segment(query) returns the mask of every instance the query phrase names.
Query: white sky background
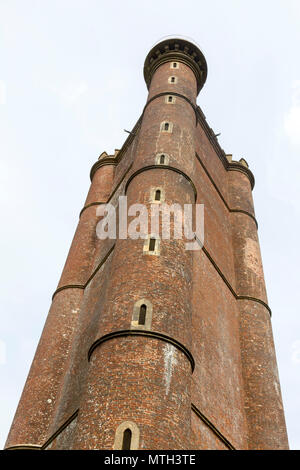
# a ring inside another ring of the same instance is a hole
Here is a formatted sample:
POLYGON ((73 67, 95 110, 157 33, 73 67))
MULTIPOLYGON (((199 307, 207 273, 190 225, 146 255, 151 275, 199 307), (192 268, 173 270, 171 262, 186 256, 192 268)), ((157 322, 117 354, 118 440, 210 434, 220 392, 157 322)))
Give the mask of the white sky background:
POLYGON ((234 159, 246 158, 256 178, 254 197, 269 303, 273 313, 272 321, 284 404, 291 448, 300 449, 300 378, 299 257, 300 115, 300 0, 163 0, 141 1, 63 0, 0 0, 0 157, 1 261, 0 381, 0 447, 3 447, 51 302, 51 296, 57 285, 89 186, 89 170, 104 149, 109 153, 121 147, 127 136, 122 129, 131 129, 141 114, 147 94, 142 72, 145 57, 153 44, 168 34, 188 35, 201 45, 208 64, 208 79, 197 100, 215 133, 222 132, 219 141, 226 153, 233 153, 234 159))

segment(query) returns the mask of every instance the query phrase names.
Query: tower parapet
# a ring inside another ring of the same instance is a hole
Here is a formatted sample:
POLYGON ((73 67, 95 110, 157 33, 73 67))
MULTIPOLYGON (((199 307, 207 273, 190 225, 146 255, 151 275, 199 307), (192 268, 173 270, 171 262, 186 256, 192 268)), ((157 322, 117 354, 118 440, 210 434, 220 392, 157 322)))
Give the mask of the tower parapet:
POLYGON ((204 56, 198 46, 191 42, 180 38, 168 38, 158 43, 151 49, 146 58, 144 66, 144 76, 148 89, 153 75, 159 66, 165 63, 174 61, 183 63, 190 67, 194 73, 197 80, 197 94, 200 92, 207 78, 207 64, 204 56))

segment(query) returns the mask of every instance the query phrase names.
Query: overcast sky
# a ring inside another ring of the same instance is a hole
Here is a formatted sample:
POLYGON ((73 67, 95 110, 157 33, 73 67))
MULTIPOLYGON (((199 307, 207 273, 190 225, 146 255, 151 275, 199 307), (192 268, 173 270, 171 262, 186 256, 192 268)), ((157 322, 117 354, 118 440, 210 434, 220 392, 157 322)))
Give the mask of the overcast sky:
POLYGON ((254 197, 269 303, 273 313, 272 321, 284 404, 291 448, 300 449, 300 345, 299 286, 300 100, 300 0, 156 0, 148 1, 118 0, 0 0, 0 126, 1 238, 0 419, 0 448, 3 447, 51 302, 51 296, 57 285, 89 186, 89 170, 101 152, 111 153, 122 145, 127 136, 122 129, 131 129, 142 112, 147 94, 142 72, 145 57, 153 44, 166 35, 185 35, 197 42, 204 52, 208 65, 208 79, 197 100, 215 133, 222 132, 219 141, 226 153, 232 153, 234 159, 246 158, 256 178, 254 197))

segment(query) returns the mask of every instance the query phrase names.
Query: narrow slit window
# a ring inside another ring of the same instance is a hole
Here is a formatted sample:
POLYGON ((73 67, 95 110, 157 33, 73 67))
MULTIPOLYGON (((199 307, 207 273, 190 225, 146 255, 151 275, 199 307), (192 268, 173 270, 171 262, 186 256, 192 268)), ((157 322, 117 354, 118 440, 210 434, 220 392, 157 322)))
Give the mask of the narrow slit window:
POLYGON ((176 100, 175 96, 171 95, 166 95, 165 98, 165 103, 170 104, 175 104, 176 100))
MULTIPOLYGON (((150 330, 152 321, 152 314, 153 308, 151 303, 146 299, 141 299, 134 303, 130 330, 136 329, 141 330, 150 330)), ((124 429, 128 427, 127 425, 124 429)), ((148 252, 148 245, 147 250, 148 252)))
POLYGON ((175 61, 173 64, 173 68, 177 68, 177 63, 175 61))
POLYGON ((178 79, 176 76, 169 76, 168 81, 168 83, 173 83, 171 84, 177 83, 178 79))
MULTIPOLYGON (((155 157, 155 164, 160 165, 169 165, 169 161, 170 157, 168 154, 164 153, 157 153, 155 157)), ((167 131, 164 131, 164 121, 160 126, 160 130, 161 132, 165 132, 167 131)), ((173 131, 172 127, 172 123, 170 123, 169 131, 167 132, 172 132, 173 131)), ((161 189, 158 185, 156 189, 161 189)))
POLYGON ((138 323, 140 325, 145 325, 146 320, 146 316, 147 308, 145 304, 144 304, 140 307, 138 323))
MULTIPOLYGON (((160 238, 155 232, 145 239, 143 249, 143 254, 153 256, 160 256, 160 238)), ((155 192, 156 191, 152 192, 151 199, 154 204, 156 203, 161 204, 164 195, 162 191, 161 196, 161 202, 155 201, 155 192)), ((136 316, 136 321, 138 324, 139 313, 139 309, 136 316)), ((143 302, 139 305, 143 304, 147 305, 147 302, 143 302)), ((147 316, 146 321, 147 323, 148 315, 148 309, 147 311, 147 316)))
POLYGON ((164 126, 164 130, 167 131, 169 130, 169 123, 165 123, 164 126))
POLYGON ((120 423, 116 430, 115 434, 115 438, 113 448, 115 450, 138 450, 139 444, 140 432, 138 426, 134 422, 130 421, 125 421, 120 423))
POLYGON ((123 435, 122 448, 122 450, 130 450, 131 444, 132 435, 132 431, 128 428, 124 431, 123 435))
POLYGON ((149 251, 153 251, 151 252, 155 251, 156 239, 154 238, 150 238, 149 245, 149 251))
POLYGON ((161 197, 161 190, 156 190, 155 195, 155 199, 156 201, 160 201, 161 197))

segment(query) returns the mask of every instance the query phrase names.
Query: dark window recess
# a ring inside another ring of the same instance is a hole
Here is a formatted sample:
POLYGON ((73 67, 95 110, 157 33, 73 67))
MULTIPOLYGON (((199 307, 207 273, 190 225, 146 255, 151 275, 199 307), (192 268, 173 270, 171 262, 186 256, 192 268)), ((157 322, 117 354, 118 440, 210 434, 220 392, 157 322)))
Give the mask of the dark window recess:
POLYGON ((141 325, 145 325, 146 316, 146 312, 147 308, 145 304, 141 305, 139 315, 138 324, 141 325))
POLYGON ((177 63, 173 63, 173 68, 177 68, 177 63))
POLYGON ((164 130, 167 131, 169 130, 169 123, 165 123, 164 126, 164 130))
POLYGON ((132 431, 128 428, 124 431, 123 435, 122 450, 130 450, 131 441, 132 435, 132 431))
POLYGON ((172 102, 173 100, 172 96, 169 96, 168 99, 169 102, 172 102))
POLYGON ((171 77, 171 82, 174 83, 175 81, 175 77, 171 77))
POLYGON ((156 190, 155 195, 155 199, 156 201, 160 201, 161 197, 161 192, 160 190, 156 190))
POLYGON ((154 238, 150 238, 149 247, 149 251, 155 251, 155 249, 156 239, 154 238))
POLYGON ((160 164, 164 164, 165 162, 165 155, 161 155, 160 158, 160 164))

